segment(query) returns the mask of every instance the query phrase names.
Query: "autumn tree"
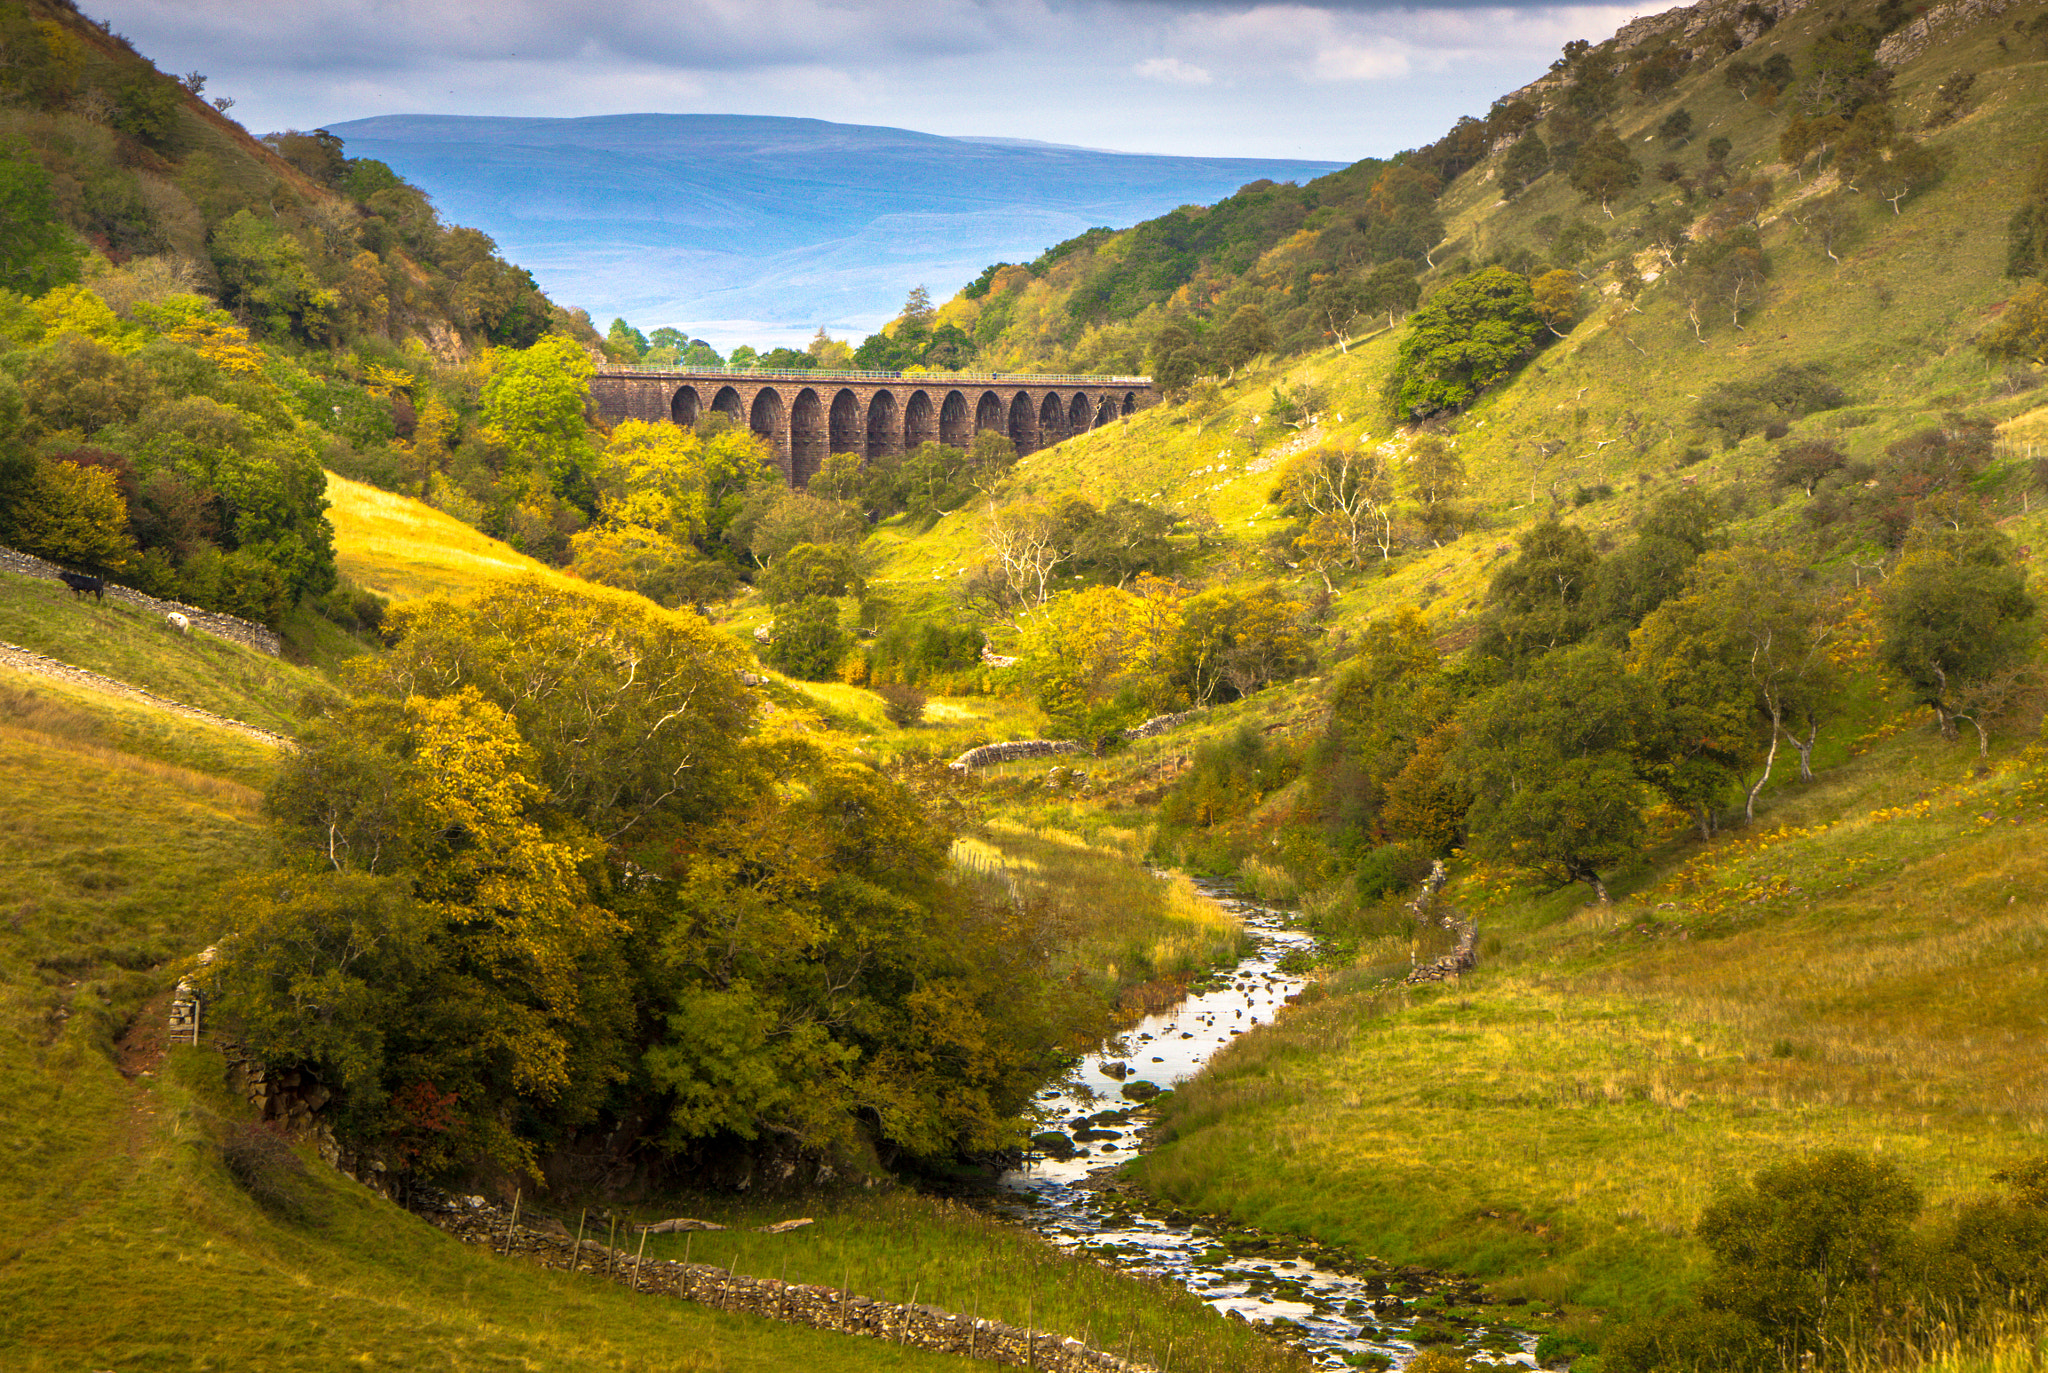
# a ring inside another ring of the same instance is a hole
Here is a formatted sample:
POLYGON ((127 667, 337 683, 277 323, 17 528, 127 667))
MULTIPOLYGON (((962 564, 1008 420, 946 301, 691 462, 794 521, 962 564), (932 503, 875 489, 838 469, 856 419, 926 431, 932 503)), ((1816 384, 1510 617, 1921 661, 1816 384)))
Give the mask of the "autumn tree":
POLYGON ((1560 338, 1565 337, 1567 328, 1577 321, 1581 303, 1579 278, 1575 272, 1558 268, 1532 280, 1532 306, 1536 315, 1550 332, 1560 338))
POLYGON ((2048 283, 2037 283, 2028 286, 2008 300, 1997 321, 1979 340, 1979 346, 1990 356, 2048 365, 2048 283))
POLYGON ((1312 529, 1321 521, 1329 543, 1342 546, 1347 564, 1357 567, 1366 546, 1378 548, 1384 561, 1390 557, 1394 540, 1395 492, 1392 464, 1379 449, 1322 448, 1304 456, 1288 469, 1281 483, 1282 499, 1289 508, 1309 514, 1312 529))

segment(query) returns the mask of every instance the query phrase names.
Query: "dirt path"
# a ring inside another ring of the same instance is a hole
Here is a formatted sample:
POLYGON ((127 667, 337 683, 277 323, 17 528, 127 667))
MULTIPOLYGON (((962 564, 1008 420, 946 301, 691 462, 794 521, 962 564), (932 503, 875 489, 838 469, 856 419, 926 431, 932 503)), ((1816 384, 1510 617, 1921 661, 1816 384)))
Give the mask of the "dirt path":
POLYGON ((143 704, 220 727, 271 747, 294 750, 297 744, 287 737, 189 705, 162 697, 128 683, 67 664, 13 644, 0 642, 0 664, 33 674, 77 685, 93 691, 143 704))

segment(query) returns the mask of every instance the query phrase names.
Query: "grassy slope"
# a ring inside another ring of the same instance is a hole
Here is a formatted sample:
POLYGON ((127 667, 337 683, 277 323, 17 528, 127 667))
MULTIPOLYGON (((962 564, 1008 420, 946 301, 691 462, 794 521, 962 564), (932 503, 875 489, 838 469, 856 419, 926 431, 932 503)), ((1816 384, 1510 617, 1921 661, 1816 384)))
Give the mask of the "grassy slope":
MULTIPOLYGON (((0 888, 11 904, 0 924, 0 1136, 10 1140, 0 1172, 0 1341, 11 1368, 237 1366, 325 1369, 344 1359, 372 1366, 861 1370, 970 1367, 950 1359, 652 1300, 481 1255, 439 1235, 314 1163, 295 1186, 305 1214, 283 1219, 256 1206, 224 1173, 216 1143, 245 1112, 223 1094, 213 1053, 178 1049, 156 1072, 130 1076, 116 1066, 120 1039, 131 1071, 143 1063, 167 991, 198 949, 232 930, 219 884, 268 860, 260 803, 275 755, 235 735, 69 685, 0 669, 0 888)), ((782 1242, 740 1237, 740 1251, 717 1256, 767 1275, 843 1283, 879 1296, 946 1302, 993 1317, 1088 1336, 1188 1368, 1298 1370, 1294 1357, 1188 1299, 1062 1256, 1024 1233, 942 1205, 901 1197, 819 1204, 820 1225, 782 1242)), ((157 635, 148 619, 35 595, 46 584, 18 579, 24 594, 4 603, 12 638, 232 714, 290 726, 288 697, 315 679, 267 659, 249 662, 206 639, 157 635)), ((1076 910, 1070 961, 1078 981, 1117 975, 1117 961, 1183 973, 1233 936, 1128 863, 1132 834, 1114 831, 1089 848, 1072 836, 1018 831, 977 855, 981 867, 1009 865, 1024 885, 1074 878, 1069 905, 1110 901, 1129 918, 1092 931, 1076 910)), ((481 589, 502 550, 471 535, 450 556, 435 552, 431 512, 402 511, 409 541, 377 549, 400 595, 450 589, 443 568, 462 568, 464 589, 481 589)), ((815 705, 865 724, 875 698, 850 688, 821 688, 815 705)), ((879 728, 869 742, 917 735, 879 728)), ((355 526, 340 520, 345 559, 355 526)))
POLYGON ((75 596, 62 583, 0 572, 0 640, 143 688, 161 696, 281 733, 292 732, 298 699, 321 684, 321 678, 312 671, 197 631, 181 637, 159 616, 113 600, 97 602, 75 596))
POLYGON ((525 574, 561 581, 564 575, 426 504, 329 473, 327 491, 340 571, 354 582, 395 601, 433 595, 463 596, 477 592, 492 583, 525 574))
MULTIPOLYGON (((2038 824, 2014 828, 1998 810, 2016 745, 2007 740, 1991 777, 1972 777, 1973 751, 1944 744, 1898 701, 1864 701, 1836 730, 1819 781, 1803 786, 1782 767, 1756 827, 1702 848, 1678 825, 1627 880, 1614 911, 1586 910, 1581 895, 1517 889, 1500 874, 1464 874, 1456 896, 1482 916, 1484 966, 1454 990, 1385 995, 1376 989, 1407 946, 1376 948, 1272 1033, 1244 1039, 1176 1108, 1174 1137, 1144 1167, 1145 1180, 1172 1200, 1406 1259, 1473 1268, 1537 1296, 1627 1310, 1683 1287, 1701 1260, 1688 1228, 1713 1188, 1787 1152, 1837 1145, 1885 1151, 1926 1188, 1937 1209, 1984 1185, 1991 1171, 2040 1146, 2048 1111, 2029 1053, 2041 1030, 2048 864, 2038 824)), ((1571 516, 1614 540, 1657 495, 1695 481, 1733 494, 1747 536, 1795 529, 1802 498, 1775 503, 1762 480, 1771 447, 1758 437, 1724 450, 1688 422, 1704 389, 1790 362, 1823 361, 1850 393, 1848 406, 1796 423, 1792 436, 1834 438, 1860 458, 1956 409, 1997 421, 2007 442, 1985 488, 1995 521, 2019 544, 2043 547, 2048 522, 2020 470, 2048 437, 2040 391, 2012 396, 1970 342, 2005 296, 2003 226, 2048 126, 2044 65, 1996 39, 2042 9, 2027 4, 1990 27, 1948 37, 1899 74, 1904 125, 1921 122, 1933 87, 1956 69, 1980 72, 1973 108, 1927 140, 1948 162, 1944 179, 1897 214, 1873 202, 1837 265, 1803 241, 1787 213, 1805 190, 1773 163, 1780 119, 1745 105, 1710 73, 1616 120, 1650 165, 1665 153, 1640 137, 1679 104, 1695 114, 1694 149, 1718 133, 1734 142, 1733 165, 1778 183, 1763 235, 1774 266, 1769 304, 1737 329, 1709 315, 1697 343, 1675 287, 1652 285, 1622 339, 1589 285, 1583 322, 1456 426, 1483 522, 1466 538, 1340 585, 1333 620, 1346 630, 1402 604, 1422 605, 1453 644, 1517 529, 1583 484, 1620 488, 1571 516), (1678 465, 1694 444, 1714 450, 1703 464, 1678 465)), ((1216 576, 1278 575, 1309 591, 1310 576, 1275 566, 1256 546, 1277 513, 1264 503, 1289 433, 1250 426, 1276 386, 1309 381, 1325 394, 1324 437, 1385 439, 1391 430, 1376 400, 1397 340, 1384 334, 1362 345, 1260 368, 1225 389, 1215 414, 1159 409, 1025 460, 1014 493, 1141 496, 1212 515, 1234 543, 1198 569, 1216 576)), ((1543 215, 1600 219, 1554 176, 1503 206, 1480 167, 1446 193, 1456 252, 1534 245, 1543 215)), ((882 574, 933 598, 976 557, 972 513, 960 512, 922 536, 891 535, 882 574)), ((1133 779, 1237 720, 1237 710, 1136 752, 1120 769, 1133 779)), ((1266 692, 1248 713, 1270 722, 1314 718, 1321 682, 1266 692)), ((1817 8, 1781 23, 1771 40, 1796 54, 1824 21, 1817 8)))

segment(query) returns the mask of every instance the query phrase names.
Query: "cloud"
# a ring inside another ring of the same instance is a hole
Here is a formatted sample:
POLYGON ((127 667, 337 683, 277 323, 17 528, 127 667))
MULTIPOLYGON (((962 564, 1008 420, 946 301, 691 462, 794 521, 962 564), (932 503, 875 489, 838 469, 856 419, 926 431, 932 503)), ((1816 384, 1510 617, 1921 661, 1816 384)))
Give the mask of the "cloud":
POLYGON ((1208 70, 1173 57, 1159 57, 1138 62, 1133 69, 1138 76, 1150 80, 1173 84, 1206 86, 1212 84, 1213 78, 1208 70))
POLYGON ((432 0, 89 0, 166 70, 202 70, 255 132, 400 112, 569 117, 647 111, 785 115, 972 135, 996 134, 1142 151, 1345 159, 1418 145, 1540 73, 1568 39, 1604 37, 1633 12, 1610 6, 1529 6, 1450 0, 894 0, 432 0))

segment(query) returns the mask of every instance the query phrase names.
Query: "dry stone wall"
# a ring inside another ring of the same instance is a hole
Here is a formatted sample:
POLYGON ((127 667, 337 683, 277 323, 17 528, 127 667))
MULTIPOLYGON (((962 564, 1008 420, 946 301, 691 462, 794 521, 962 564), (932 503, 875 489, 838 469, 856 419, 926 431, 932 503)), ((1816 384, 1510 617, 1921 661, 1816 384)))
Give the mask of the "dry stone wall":
POLYGON ((1476 964, 1476 925, 1453 909, 1438 910, 1441 891, 1446 879, 1446 870, 1439 859, 1423 885, 1422 891, 1408 906, 1409 913, 1419 925, 1434 921, 1458 936, 1453 952, 1411 970, 1403 981, 1410 985, 1454 980, 1476 964))
POLYGON ((160 696, 129 683, 68 664, 16 645, 0 642, 0 663, 55 680, 69 682, 102 693, 140 702, 172 713, 218 726, 273 747, 295 750, 296 743, 285 736, 193 706, 160 696))
MULTIPOLYGON (((281 639, 268 628, 233 616, 153 597, 108 579, 104 595, 165 618, 173 613, 184 615, 193 628, 208 634, 275 657, 281 654, 281 639)), ((59 580, 64 568, 45 560, 0 546, 0 569, 47 580, 59 580)))
POLYGON ((468 1243, 519 1256, 552 1268, 582 1272, 646 1292, 815 1328, 1049 1373, 1155 1373, 1151 1368, 1090 1347, 1070 1337, 965 1316, 933 1306, 884 1302, 837 1289, 739 1275, 713 1265, 639 1259, 632 1247, 613 1248, 595 1239, 578 1240, 556 1221, 533 1226, 478 1198, 422 1193, 412 1199, 413 1210, 430 1223, 468 1243))

